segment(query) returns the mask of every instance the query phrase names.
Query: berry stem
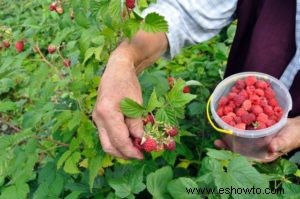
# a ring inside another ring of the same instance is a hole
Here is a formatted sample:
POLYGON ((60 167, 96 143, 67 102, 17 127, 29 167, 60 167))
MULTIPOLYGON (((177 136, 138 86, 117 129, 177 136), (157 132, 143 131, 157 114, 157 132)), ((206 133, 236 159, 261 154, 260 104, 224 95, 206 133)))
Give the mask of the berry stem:
POLYGON ((59 75, 62 80, 63 77, 62 76, 56 67, 47 60, 41 51, 38 45, 38 43, 36 43, 35 47, 34 45, 34 50, 36 50, 44 62, 55 70, 58 75, 59 73, 59 75))

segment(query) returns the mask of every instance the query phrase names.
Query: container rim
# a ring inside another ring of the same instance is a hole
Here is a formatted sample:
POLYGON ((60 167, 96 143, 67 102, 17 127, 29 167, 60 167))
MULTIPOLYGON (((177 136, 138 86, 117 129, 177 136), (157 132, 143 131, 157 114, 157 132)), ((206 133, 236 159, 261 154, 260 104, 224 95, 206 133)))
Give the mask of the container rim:
POLYGON ((278 129, 286 123, 289 111, 292 109, 292 99, 290 94, 288 90, 284 84, 274 77, 270 75, 264 73, 258 72, 254 72, 248 71, 250 72, 245 72, 237 73, 227 77, 218 84, 211 95, 211 100, 210 107, 212 115, 215 121, 225 129, 233 132, 233 135, 241 137, 250 138, 258 138, 267 136, 276 132, 272 131, 275 129, 278 129), (214 108, 214 103, 216 92, 217 94, 219 90, 224 88, 224 85, 228 85, 229 84, 233 81, 250 76, 254 76, 263 79, 271 81, 279 85, 280 88, 287 94, 286 96, 288 101, 287 102, 288 105, 287 110, 276 124, 267 128, 258 130, 243 130, 235 128, 231 126, 226 123, 219 117, 214 108), (214 118, 217 117, 217 120, 214 118))

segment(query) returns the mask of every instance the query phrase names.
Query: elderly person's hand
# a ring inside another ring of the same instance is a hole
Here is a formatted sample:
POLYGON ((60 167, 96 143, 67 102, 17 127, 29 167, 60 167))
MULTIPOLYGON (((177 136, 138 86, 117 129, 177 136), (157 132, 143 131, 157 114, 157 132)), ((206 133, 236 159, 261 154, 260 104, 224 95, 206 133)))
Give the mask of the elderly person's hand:
POLYGON ((152 63, 157 60, 167 48, 168 44, 166 36, 164 33, 157 33, 153 34, 140 31, 132 40, 124 41, 111 55, 107 64, 106 69, 102 77, 99 88, 97 101, 92 115, 93 119, 97 126, 102 147, 105 152, 114 156, 127 159, 130 158, 142 159, 143 155, 140 150, 134 146, 132 140, 137 137, 141 138, 143 135, 143 124, 141 119, 134 119, 126 118, 122 113, 120 109, 120 103, 123 98, 128 97, 142 104, 142 98, 141 89, 138 81, 137 74, 152 63))
MULTIPOLYGON (((269 154, 266 158, 259 160, 262 162, 269 162, 273 161, 279 157, 291 151, 300 147, 300 116, 297 117, 288 119, 287 123, 275 137, 273 137, 269 145, 269 154)), ((229 149, 230 150, 228 146, 221 140, 216 140, 214 143, 217 148, 229 149)))

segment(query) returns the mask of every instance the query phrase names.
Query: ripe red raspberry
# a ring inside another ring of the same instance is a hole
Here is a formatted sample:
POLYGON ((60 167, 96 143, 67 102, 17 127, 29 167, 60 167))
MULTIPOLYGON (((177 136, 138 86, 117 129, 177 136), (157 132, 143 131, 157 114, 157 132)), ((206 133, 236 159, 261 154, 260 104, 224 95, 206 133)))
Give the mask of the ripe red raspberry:
POLYGON ((10 42, 6 40, 3 41, 3 45, 5 48, 9 48, 10 46, 10 42))
POLYGON ((238 110, 237 108, 236 115, 240 117, 245 114, 248 113, 245 109, 241 108, 239 108, 238 110))
POLYGON ((142 146, 144 150, 144 151, 149 152, 156 150, 157 146, 157 144, 155 140, 151 138, 147 138, 145 142, 144 142, 142 146))
POLYGON ((189 86, 185 86, 183 89, 183 93, 190 93, 190 87, 189 86))
POLYGON ((235 93, 239 93, 240 92, 240 88, 239 90, 236 86, 234 86, 231 88, 231 92, 235 93))
POLYGON ((246 124, 246 125, 250 125, 251 123, 255 121, 255 115, 252 113, 248 113, 246 114, 245 114, 241 116, 242 122, 246 124))
POLYGON ((269 127, 275 124, 277 122, 271 119, 269 119, 267 123, 265 124, 269 127))
POLYGON ((237 116, 233 118, 235 119, 234 120, 236 124, 242 123, 241 117, 237 116))
POLYGON ((57 3, 56 2, 52 2, 49 7, 50 12, 51 11, 55 11, 57 7, 57 3))
POLYGON ((126 0, 126 2, 125 3, 128 9, 133 9, 135 6, 135 0, 126 0))
POLYGON ((257 80, 258 79, 254 76, 248 76, 245 78, 245 82, 247 86, 250 86, 255 84, 257 80))
POLYGON ((246 92, 248 93, 248 95, 252 96, 251 95, 255 94, 255 92, 256 88, 252 85, 251 86, 247 86, 246 88, 246 92))
POLYGON ((273 108, 271 106, 267 105, 265 106, 264 106, 263 110, 264 108, 264 113, 268 115, 269 116, 273 115, 274 113, 273 108))
POLYGON ((258 121, 266 124, 268 121, 269 120, 268 115, 264 114, 266 113, 261 113, 257 116, 256 120, 258 121))
POLYGON ((222 117, 224 115, 223 108, 224 107, 219 107, 217 110, 217 112, 218 116, 222 117))
POLYGON ((242 105, 242 107, 246 110, 250 110, 250 109, 252 105, 251 101, 249 100, 245 100, 242 105))
POLYGON ((263 80, 257 80, 257 82, 255 84, 256 88, 264 89, 268 87, 268 84, 263 80))
POLYGON ((257 94, 259 96, 264 96, 264 90, 258 88, 258 89, 255 90, 255 94, 257 94))
POLYGON ((263 107, 268 105, 268 101, 267 98, 263 97, 260 97, 260 100, 259 105, 261 105, 263 107))
POLYGON ((283 113, 283 111, 281 107, 277 106, 274 108, 274 113, 276 117, 277 115, 278 121, 280 119, 283 113))
POLYGON ((49 54, 53 54, 56 50, 56 46, 52 44, 51 43, 48 47, 48 52, 49 54))
POLYGON ((233 118, 230 116, 224 116, 220 118, 226 123, 229 124, 233 121, 233 118))
POLYGON ((143 148, 141 144, 141 138, 134 138, 133 143, 134 146, 140 150, 144 149, 143 148))
POLYGON ((224 114, 226 115, 231 112, 233 112, 233 108, 230 106, 224 106, 223 111, 224 114))
POLYGON ((240 79, 238 80, 237 80, 235 84, 236 88, 240 89, 240 90, 244 89, 246 85, 244 81, 245 80, 240 79))
POLYGON ((225 106, 227 104, 228 100, 228 98, 224 96, 222 96, 219 100, 218 105, 221 106, 225 106))
POLYGON ((255 113, 253 114, 258 115, 263 112, 263 108, 261 106, 257 105, 252 105, 251 109, 252 113, 255 113))
POLYGON ((230 92, 228 95, 228 99, 230 100, 234 98, 237 94, 238 93, 230 92))
POLYGON ((19 51, 19 53, 23 51, 24 47, 24 41, 18 41, 15 43, 15 47, 17 51, 18 53, 19 51))
POLYGON ((235 109, 237 107, 235 103, 233 102, 235 101, 230 100, 227 105, 228 106, 232 108, 233 109, 235 109))
POLYGON ((274 98, 270 98, 268 103, 273 107, 279 106, 278 105, 278 101, 274 98))
POLYGON ((249 101, 250 100, 252 104, 259 105, 260 99, 261 98, 256 95, 250 95, 249 97, 249 101))
POLYGON ((246 90, 243 89, 243 91, 242 89, 238 95, 241 95, 245 97, 246 98, 250 97, 249 96, 246 90))
POLYGON ((143 124, 145 125, 149 123, 154 124, 155 122, 153 115, 149 113, 146 117, 147 118, 143 119, 143 124))
POLYGON ((258 121, 255 126, 255 130, 256 128, 257 130, 267 128, 267 127, 266 123, 259 121, 258 121))
POLYGON ((164 148, 169 151, 172 151, 176 149, 176 142, 172 139, 170 140, 168 140, 168 142, 164 144, 164 148))
POLYGON ((234 102, 236 106, 239 106, 237 107, 241 106, 246 99, 243 95, 236 95, 233 99, 234 102))
POLYGON ((246 124, 244 123, 239 123, 237 124, 233 127, 244 130, 246 129, 246 124))
POLYGON ((265 97, 271 99, 275 97, 275 93, 271 87, 269 87, 265 89, 265 97))
POLYGON ((173 127, 165 129, 165 133, 168 135, 172 137, 176 136, 178 133, 178 131, 176 127, 173 127))

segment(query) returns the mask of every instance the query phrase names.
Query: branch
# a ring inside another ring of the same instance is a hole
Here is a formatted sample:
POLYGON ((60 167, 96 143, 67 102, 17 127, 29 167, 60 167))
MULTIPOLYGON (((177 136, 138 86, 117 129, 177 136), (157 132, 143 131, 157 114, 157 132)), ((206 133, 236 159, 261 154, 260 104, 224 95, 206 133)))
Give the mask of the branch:
POLYGON ((7 125, 11 128, 17 132, 21 131, 22 130, 11 123, 7 121, 6 121, 2 118, 0 118, 0 122, 6 124, 7 125))

